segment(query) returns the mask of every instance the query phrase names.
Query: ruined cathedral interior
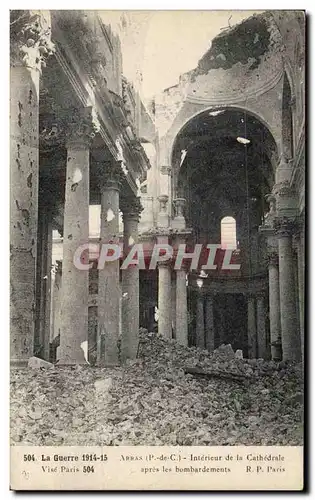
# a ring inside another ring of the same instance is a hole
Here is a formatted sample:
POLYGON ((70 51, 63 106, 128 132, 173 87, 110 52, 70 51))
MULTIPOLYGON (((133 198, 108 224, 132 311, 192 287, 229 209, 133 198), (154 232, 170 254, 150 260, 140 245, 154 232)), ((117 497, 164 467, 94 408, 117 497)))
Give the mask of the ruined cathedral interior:
POLYGON ((122 13, 114 26, 104 12, 88 11, 15 11, 11 11, 10 75, 11 189, 10 201, 11 364, 24 367, 32 355, 61 365, 84 364, 114 366, 136 357, 141 327, 182 344, 212 351, 224 343, 243 351, 243 357, 302 362, 304 351, 305 132, 305 19, 303 11, 262 11, 220 31, 192 70, 180 75, 178 83, 145 100, 141 95, 141 83, 130 81, 124 76, 122 39, 130 21, 127 13, 122 13), (192 253, 196 245, 202 245, 202 256, 195 270, 188 266, 175 270, 172 258, 149 270, 149 262, 154 244, 185 245, 192 253), (133 244, 143 244, 146 270, 133 266, 121 270, 122 257, 98 269, 99 245, 105 243, 121 244, 125 256, 133 244), (90 244, 83 258, 90 268, 83 271, 74 267, 73 257, 79 246, 90 244), (204 269, 208 244, 218 246, 214 268, 204 269), (222 267, 225 249, 231 249, 232 269, 222 267))

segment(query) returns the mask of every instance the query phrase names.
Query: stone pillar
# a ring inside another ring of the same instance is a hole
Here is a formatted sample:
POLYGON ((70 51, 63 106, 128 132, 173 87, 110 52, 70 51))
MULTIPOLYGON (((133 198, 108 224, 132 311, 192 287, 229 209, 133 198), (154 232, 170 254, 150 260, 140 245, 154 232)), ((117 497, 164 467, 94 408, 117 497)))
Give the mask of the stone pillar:
POLYGON ((292 237, 293 223, 287 218, 279 218, 277 222, 277 228, 279 251, 279 278, 280 300, 281 325, 282 339, 282 346, 283 360, 300 361, 301 357, 301 343, 298 330, 294 278, 294 265, 292 245, 292 237))
MULTIPOLYGON (((97 358, 97 365, 114 366, 119 364, 119 356, 118 347, 120 316, 120 299, 121 293, 119 271, 120 261, 117 259, 110 262, 106 262, 99 271, 98 307, 99 323, 97 358)), ((108 178, 101 184, 101 221, 100 244, 119 244, 119 193, 120 189, 119 176, 116 170, 116 165, 114 164, 108 178)))
POLYGON ((205 315, 206 321, 205 319, 206 339, 206 349, 211 353, 214 349, 214 322, 213 301, 213 297, 208 295, 206 298, 205 311, 205 315))
POLYGON ((47 249, 46 272, 47 279, 46 282, 46 286, 45 309, 45 325, 44 346, 44 350, 43 355, 44 359, 49 360, 50 354, 50 349, 49 345, 50 341, 50 328, 51 320, 52 282, 52 224, 49 220, 48 227, 47 249))
POLYGON ((188 328, 187 305, 187 297, 186 274, 186 269, 180 269, 176 271, 176 338, 177 342, 184 346, 188 346, 188 328))
POLYGON ((54 341, 54 338, 58 336, 60 332, 61 305, 61 300, 60 298, 62 285, 61 268, 61 261, 55 263, 53 275, 52 280, 52 293, 51 316, 51 325, 50 342, 54 341))
POLYGON ((269 262, 268 266, 269 280, 269 310, 270 332, 271 354, 272 359, 277 361, 281 360, 281 332, 280 309, 280 300, 279 281, 278 258, 278 253, 269 254, 269 262))
POLYGON ((260 358, 267 359, 267 348, 266 329, 265 325, 266 319, 265 296, 261 293, 258 293, 256 301, 257 315, 257 357, 260 358))
MULTIPOLYGON (((127 268, 122 270, 122 327, 121 350, 121 359, 123 363, 128 359, 135 359, 137 354, 139 338, 139 265, 132 265, 127 268)), ((126 203, 123 209, 124 235, 124 258, 127 256, 132 246, 138 242, 138 225, 140 217, 141 206, 138 198, 134 203, 126 203)))
POLYGON ((72 123, 68 126, 66 181, 63 240, 62 285, 61 295, 62 299, 61 330, 59 356, 59 365, 85 364, 86 362, 81 344, 88 341, 88 295, 89 269, 79 269, 80 264, 88 264, 89 260, 88 250, 86 249, 81 252, 77 249, 82 245, 87 245, 89 241, 89 158, 91 141, 94 135, 93 123, 90 114, 90 110, 86 108, 76 116, 72 116, 72 123), (76 264, 74 261, 77 255, 76 264))
POLYGON ((47 206, 40 209, 39 220, 38 243, 38 262, 37 269, 38 271, 36 289, 37 301, 37 316, 36 327, 38 330, 38 338, 34 337, 39 349, 37 355, 48 361, 49 359, 50 325, 51 293, 52 295, 52 278, 51 274, 52 268, 52 224, 50 214, 51 207, 47 206))
POLYGON ((49 258, 48 254, 50 254, 50 260, 51 258, 51 238, 49 238, 49 225, 51 229, 50 217, 51 207, 47 203, 43 203, 43 194, 39 193, 39 209, 37 243, 36 289, 36 317, 35 324, 34 347, 34 355, 47 360, 44 353, 45 349, 45 336, 46 298, 49 285, 48 281, 49 275, 48 264, 49 258))
POLYGON ((248 358, 256 358, 257 348, 256 322, 255 311, 255 297, 249 293, 248 298, 248 309, 247 313, 248 325, 248 358))
POLYGON ((301 349, 302 359, 304 359, 304 268, 305 264, 304 243, 304 234, 301 232, 297 241, 298 278, 299 315, 300 319, 300 327, 301 345, 301 349))
POLYGON ((10 328, 10 354, 11 362, 16 365, 25 365, 29 357, 33 355, 35 314, 36 247, 37 242, 38 192, 39 143, 39 81, 41 68, 45 63, 44 59, 52 52, 53 47, 50 41, 50 25, 49 12, 45 11, 13 10, 10 14, 11 27, 10 38, 10 158, 10 328))
POLYGON ((172 271, 171 273, 171 307, 172 321, 171 319, 172 325, 172 338, 176 339, 176 287, 177 285, 176 280, 176 276, 172 271))
POLYGON ((170 263, 166 262, 158 262, 158 308, 159 312, 158 329, 158 334, 170 339, 172 338, 172 321, 171 298, 171 272, 170 263))
POLYGON ((197 299, 197 303, 196 324, 196 347, 198 347, 204 349, 205 347, 205 334, 204 313, 204 299, 203 292, 199 291, 197 299))

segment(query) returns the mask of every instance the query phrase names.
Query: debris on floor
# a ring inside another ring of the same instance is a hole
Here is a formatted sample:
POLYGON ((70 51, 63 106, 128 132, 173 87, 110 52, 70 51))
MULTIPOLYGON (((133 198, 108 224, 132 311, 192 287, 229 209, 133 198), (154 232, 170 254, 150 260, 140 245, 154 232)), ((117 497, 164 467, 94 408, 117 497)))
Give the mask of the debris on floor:
POLYGON ((242 359, 230 346, 221 346, 212 353, 198 348, 181 346, 174 340, 168 340, 141 330, 138 359, 116 368, 99 368, 88 366, 39 368, 35 370, 30 368, 11 369, 11 443, 27 445, 235 445, 303 445, 303 377, 302 366, 281 362, 242 359))

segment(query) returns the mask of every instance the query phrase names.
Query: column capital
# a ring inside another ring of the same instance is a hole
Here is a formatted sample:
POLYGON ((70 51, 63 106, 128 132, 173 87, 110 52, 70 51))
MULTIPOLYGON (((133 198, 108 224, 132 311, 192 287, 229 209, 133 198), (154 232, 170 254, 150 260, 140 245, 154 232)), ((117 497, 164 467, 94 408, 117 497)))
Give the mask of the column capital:
POLYGON ((296 230, 297 224, 295 219, 283 216, 284 217, 277 217, 274 222, 274 226, 278 237, 288 236, 292 236, 292 235, 296 230))
POLYGON ((73 110, 70 119, 67 120, 67 126, 68 130, 66 134, 66 146, 71 148, 78 149, 86 149, 90 147, 94 138, 96 134, 99 130, 100 126, 97 115, 93 107, 89 106, 90 107, 85 107, 78 110, 73 110))
POLYGON ((12 10, 10 13, 10 61, 11 67, 22 66, 41 72, 42 67, 46 67, 46 60, 54 51, 54 45, 51 41, 50 11, 40 10, 12 10))
POLYGON ((160 166, 160 173, 163 175, 170 175, 172 170, 171 166, 167 166, 164 165, 160 166))
POLYGON ((170 267, 172 263, 172 258, 168 259, 167 261, 157 262, 157 268, 170 268, 170 267))
POLYGON ((279 264, 279 257, 277 252, 271 252, 273 251, 269 252, 267 256, 268 262, 269 265, 278 266, 279 264))
POLYGON ((136 220, 139 222, 141 215, 142 210, 143 212, 143 207, 141 204, 141 198, 139 197, 122 197, 120 200, 120 207, 122 211, 123 217, 124 222, 131 219, 136 220))
POLYGON ((273 186, 271 197, 272 195, 275 200, 277 196, 293 196, 294 192, 288 180, 283 180, 273 185, 275 186, 273 186))
POLYGON ((97 177, 98 181, 98 185, 101 192, 108 190, 115 190, 120 191, 123 178, 123 174, 121 170, 121 161, 112 160, 114 161, 93 162, 93 167, 97 177))

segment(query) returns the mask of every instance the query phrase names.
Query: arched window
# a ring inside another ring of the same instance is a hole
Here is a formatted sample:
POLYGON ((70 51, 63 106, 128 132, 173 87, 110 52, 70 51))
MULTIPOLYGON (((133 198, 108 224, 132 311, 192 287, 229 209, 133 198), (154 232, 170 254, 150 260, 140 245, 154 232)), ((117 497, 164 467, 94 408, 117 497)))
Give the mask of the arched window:
POLYGON ((236 228, 236 222, 234 218, 230 216, 227 216, 221 219, 221 248, 228 249, 237 249, 236 228))

